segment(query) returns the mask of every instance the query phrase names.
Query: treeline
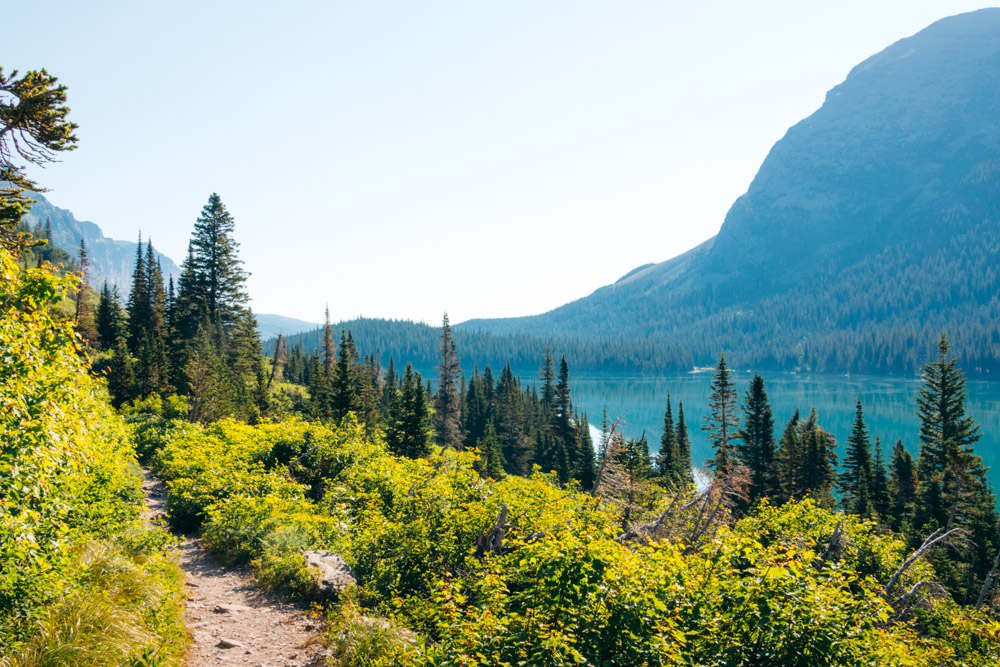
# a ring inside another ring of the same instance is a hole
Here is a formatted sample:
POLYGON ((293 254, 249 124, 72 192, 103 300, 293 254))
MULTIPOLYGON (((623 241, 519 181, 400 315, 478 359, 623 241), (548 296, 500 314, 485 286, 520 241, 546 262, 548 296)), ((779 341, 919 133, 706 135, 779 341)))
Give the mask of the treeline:
POLYGON ((305 358, 299 345, 286 354, 283 340, 273 359, 287 381, 308 385, 308 398, 299 393, 298 412, 337 425, 347 414, 355 414, 369 433, 382 432, 390 452, 414 458, 430 455, 435 448, 478 449, 481 457, 480 470, 484 476, 499 478, 506 474, 529 475, 535 465, 556 473, 563 485, 574 479, 589 489, 595 481, 595 456, 587 416, 578 412, 570 399, 569 366, 564 356, 557 367, 551 349, 545 348, 538 385, 524 385, 507 362, 496 376, 488 364, 481 372, 477 366, 468 378, 463 373, 446 314, 440 336, 437 363, 436 391, 408 361, 402 374, 397 371, 393 357, 384 372, 374 354, 360 354, 353 332, 341 329, 339 345, 334 342, 334 330, 328 316, 322 332, 320 349, 305 358))
MULTIPOLYGON (((456 344, 462 350, 463 358, 482 367, 500 368, 508 362, 516 373, 534 372, 547 347, 552 346, 577 371, 626 371, 653 372, 668 370, 688 370, 695 365, 694 357, 669 341, 651 341, 635 338, 608 336, 593 341, 555 335, 543 337, 524 334, 494 334, 460 328, 451 331, 456 344)), ((440 328, 410 321, 360 318, 336 323, 333 328, 350 330, 357 345, 370 352, 384 365, 389 358, 408 360, 416 368, 430 369, 436 365, 440 328)), ((292 335, 286 338, 290 356, 287 373, 298 381, 308 385, 308 357, 322 348, 323 327, 292 335)), ((264 342, 264 354, 273 355, 276 338, 264 342)))
POLYGON ((179 280, 175 286, 172 275, 166 286, 150 242, 138 244, 130 291, 124 309, 116 288, 103 287, 94 318, 96 336, 89 342, 102 353, 95 364, 96 371, 106 374, 113 403, 117 406, 153 395, 168 396, 177 393, 187 397, 192 421, 208 422, 232 415, 252 422, 267 415, 269 408, 267 378, 260 350, 260 342, 245 286, 246 278, 233 235, 234 221, 217 195, 213 194, 197 219, 179 280))

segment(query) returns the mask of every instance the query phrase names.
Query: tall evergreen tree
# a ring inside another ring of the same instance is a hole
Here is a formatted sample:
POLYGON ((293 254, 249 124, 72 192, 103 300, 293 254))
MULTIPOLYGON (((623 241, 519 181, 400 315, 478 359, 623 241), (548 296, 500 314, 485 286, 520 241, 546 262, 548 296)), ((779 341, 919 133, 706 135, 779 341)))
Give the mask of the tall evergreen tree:
POLYGON ((816 409, 812 408, 808 420, 799 423, 797 438, 800 449, 800 467, 797 472, 798 489, 803 495, 810 495, 825 507, 831 508, 836 504, 832 493, 837 477, 837 455, 835 451, 836 442, 834 437, 820 426, 816 409))
POLYGON ((873 483, 871 445, 867 428, 865 424, 861 399, 857 398, 855 416, 850 436, 847 440, 843 464, 844 468, 839 477, 838 484, 841 504, 846 511, 865 516, 872 514, 872 497, 873 483))
POLYGON ((705 416, 702 428, 706 433, 715 453, 708 465, 717 474, 725 474, 735 462, 734 448, 738 439, 737 393, 730 377, 724 354, 722 354, 713 377, 709 402, 710 415, 705 416))
POLYGON ((781 435, 777 457, 777 463, 780 491, 780 498, 784 501, 803 498, 803 492, 799 485, 799 470, 802 464, 802 449, 799 440, 799 431, 800 413, 797 408, 787 423, 781 435))
POLYGON ((513 374, 509 362, 501 370, 496 389, 496 409, 497 431, 501 442, 502 452, 507 472, 519 475, 528 475, 531 471, 531 463, 535 456, 534 443, 528 436, 523 394, 518 381, 513 374))
POLYGON ((677 457, 675 468, 682 482, 691 486, 694 482, 689 432, 686 423, 684 414, 683 403, 679 401, 678 408, 678 415, 676 431, 677 457))
POLYGON ((443 448, 450 447, 461 450, 462 446, 461 431, 461 416, 459 407, 458 386, 461 373, 460 364, 453 340, 447 312, 443 318, 438 370, 438 389, 435 399, 435 431, 436 443, 443 448))
POLYGON ((105 282, 101 292, 96 315, 96 329, 102 350, 114 350, 119 339, 125 340, 128 333, 127 315, 121 305, 121 300, 116 286, 112 288, 105 282))
POLYGON ((667 485, 672 486, 676 484, 678 450, 677 452, 677 437, 672 413, 671 398, 668 391, 659 452, 657 458, 656 467, 659 474, 667 485))
POLYGON ((759 374, 755 374, 745 395, 743 407, 743 425, 739 432, 739 440, 736 447, 740 462, 750 470, 750 485, 747 491, 749 505, 764 497, 774 496, 779 485, 775 465, 774 421, 763 378, 759 374))
POLYGON ((893 449, 893 455, 890 465, 890 472, 889 487, 891 499, 889 514, 889 526, 896 531, 903 531, 905 526, 909 526, 915 506, 917 496, 918 484, 915 461, 899 439, 893 449))
POLYGON ((554 401, 553 428, 555 437, 566 451, 570 473, 573 477, 579 464, 578 440, 576 429, 572 420, 572 403, 570 397, 569 374, 567 362, 564 355, 560 362, 558 380, 555 388, 554 401))
POLYGON ((589 421, 585 413, 577 421, 577 450, 579 454, 579 458, 574 476, 579 482, 581 488, 585 490, 592 489, 596 480, 596 461, 589 421))
POLYGON ((353 346, 353 339, 348 338, 348 333, 342 329, 340 343, 337 353, 336 363, 333 369, 333 376, 331 382, 331 410, 333 420, 338 423, 350 412, 357 412, 360 405, 360 397, 358 391, 359 378, 355 375, 354 360, 356 352, 353 346))
POLYGON ((430 444, 427 431, 428 411, 425 394, 420 374, 413 371, 412 366, 408 363, 405 369, 401 393, 400 424, 399 429, 401 436, 395 453, 413 458, 425 457, 430 454, 430 444))
POLYGON ((875 512, 883 521, 887 521, 890 514, 891 502, 888 477, 880 438, 876 437, 875 442, 875 453, 872 472, 872 501, 875 512))
POLYGON ((88 283, 89 260, 85 242, 81 238, 78 259, 80 283, 76 289, 75 308, 76 331, 88 344, 94 346, 98 345, 98 340, 93 307, 90 300, 90 287, 88 283))
POLYGON ((935 549, 930 556, 945 586, 957 601, 968 600, 990 569, 1000 542, 995 497, 986 478, 986 469, 980 457, 974 453, 974 445, 982 436, 972 417, 965 414, 965 378, 954 359, 948 359, 949 343, 943 334, 938 343, 938 359, 924 366, 923 383, 918 396, 921 447, 917 465, 918 488, 912 542, 919 543, 921 535, 945 525, 956 525, 965 529, 972 539, 969 549, 957 556, 935 549))

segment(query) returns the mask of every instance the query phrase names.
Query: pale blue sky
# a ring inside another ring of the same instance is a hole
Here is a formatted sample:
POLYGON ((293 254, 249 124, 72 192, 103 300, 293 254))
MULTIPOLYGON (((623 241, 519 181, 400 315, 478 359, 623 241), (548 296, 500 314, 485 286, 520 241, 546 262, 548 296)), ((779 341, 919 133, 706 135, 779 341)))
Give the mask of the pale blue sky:
POLYGON ((732 201, 745 191, 770 147, 788 127, 819 108, 825 93, 863 59, 943 17, 987 6, 979 2, 881 1, 803 2, 527 1, 183 2, 55 2, 35 0, 5 8, 0 63, 5 69, 46 68, 66 84, 81 147, 38 175, 54 203, 98 224, 111 237, 132 239, 139 229, 177 262, 183 258, 192 225, 209 194, 216 190, 234 215, 256 310, 319 321, 327 302, 335 320, 360 315, 438 321, 446 308, 455 322, 474 317, 538 313, 584 295, 644 263, 665 260, 716 234, 732 201))

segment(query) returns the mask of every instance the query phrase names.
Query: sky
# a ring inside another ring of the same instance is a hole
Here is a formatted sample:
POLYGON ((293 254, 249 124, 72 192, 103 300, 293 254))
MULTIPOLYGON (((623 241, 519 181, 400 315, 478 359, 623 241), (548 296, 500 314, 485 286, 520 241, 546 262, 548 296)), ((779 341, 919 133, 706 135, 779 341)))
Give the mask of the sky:
POLYGON ((49 201, 99 225, 108 237, 133 240, 140 232, 175 261, 183 260, 193 224, 211 193, 217 192, 234 217, 254 310, 319 322, 327 305, 334 322, 363 315, 439 323, 445 310, 453 323, 472 318, 532 315, 582 297, 644 263, 665 261, 716 234, 730 206, 748 187, 771 146, 794 124, 818 109, 829 91, 860 61, 941 18, 987 6, 979 2, 908 0, 817 2, 786 0, 677 2, 588 0, 239 2, 31 1, 4 8, 0 64, 7 71, 45 68, 66 85, 80 147, 45 169, 28 172, 49 189, 49 201))

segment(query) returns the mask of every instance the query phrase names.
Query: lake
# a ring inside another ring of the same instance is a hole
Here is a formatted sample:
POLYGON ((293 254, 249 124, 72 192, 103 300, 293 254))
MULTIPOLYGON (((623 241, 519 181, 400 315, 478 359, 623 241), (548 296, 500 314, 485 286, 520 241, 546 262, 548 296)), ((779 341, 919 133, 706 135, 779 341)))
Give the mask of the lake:
MULTIPOLYGON (((813 406, 817 409, 820 424, 836 437, 838 456, 842 458, 844 445, 853 423, 856 399, 860 396, 870 437, 880 436, 887 464, 895 441, 900 437, 914 456, 918 450, 919 421, 916 415, 916 397, 921 383, 919 379, 775 373, 762 373, 772 405, 776 439, 797 407, 805 418, 813 406)), ((707 412, 712 372, 706 371, 653 377, 622 374, 570 374, 571 399, 578 409, 587 412, 592 425, 599 426, 603 407, 607 407, 609 418, 623 417, 625 437, 639 437, 645 429, 652 451, 658 449, 668 391, 676 421, 678 401, 682 401, 691 438, 693 464, 698 468, 713 452, 700 427, 707 412)), ((981 427, 983 436, 975 450, 991 468, 990 481, 1000 482, 1000 382, 968 381, 966 410, 981 427)), ((752 372, 732 372, 741 406, 752 372)))

